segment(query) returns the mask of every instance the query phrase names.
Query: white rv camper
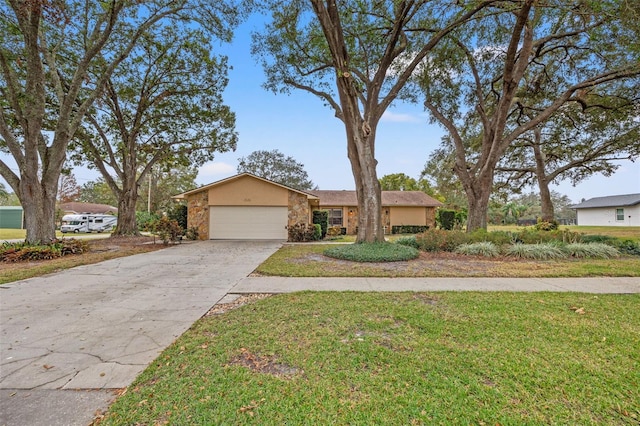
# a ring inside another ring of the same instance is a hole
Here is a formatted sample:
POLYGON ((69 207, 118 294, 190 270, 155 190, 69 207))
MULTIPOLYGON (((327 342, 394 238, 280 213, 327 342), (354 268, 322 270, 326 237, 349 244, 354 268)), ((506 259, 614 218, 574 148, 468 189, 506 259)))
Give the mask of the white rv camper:
POLYGON ((62 224, 60 229, 62 233, 73 232, 73 233, 86 232, 98 232, 98 233, 111 230, 117 225, 117 217, 115 216, 102 214, 72 214, 63 216, 62 220, 62 224))

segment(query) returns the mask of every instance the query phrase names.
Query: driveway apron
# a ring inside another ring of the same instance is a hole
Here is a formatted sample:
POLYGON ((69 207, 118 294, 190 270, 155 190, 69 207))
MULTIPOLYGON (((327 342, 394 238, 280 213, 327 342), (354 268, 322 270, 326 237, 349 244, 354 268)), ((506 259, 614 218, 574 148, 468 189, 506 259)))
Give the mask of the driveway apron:
POLYGON ((170 344, 225 295, 232 287, 281 246, 280 241, 203 241, 173 246, 163 250, 88 265, 45 276, 0 286, 0 390, 109 389, 125 387, 170 344))

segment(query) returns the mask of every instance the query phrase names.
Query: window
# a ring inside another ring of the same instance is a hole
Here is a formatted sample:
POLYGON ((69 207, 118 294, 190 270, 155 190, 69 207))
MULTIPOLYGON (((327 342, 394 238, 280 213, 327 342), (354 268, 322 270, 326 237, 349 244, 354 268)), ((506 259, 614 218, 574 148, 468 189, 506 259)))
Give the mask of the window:
POLYGON ((623 208, 619 208, 617 209, 616 210, 616 220, 619 221, 624 221, 624 210, 623 208))
POLYGON ((343 213, 342 209, 329 209, 329 225, 332 226, 338 226, 342 227, 343 225, 343 213))

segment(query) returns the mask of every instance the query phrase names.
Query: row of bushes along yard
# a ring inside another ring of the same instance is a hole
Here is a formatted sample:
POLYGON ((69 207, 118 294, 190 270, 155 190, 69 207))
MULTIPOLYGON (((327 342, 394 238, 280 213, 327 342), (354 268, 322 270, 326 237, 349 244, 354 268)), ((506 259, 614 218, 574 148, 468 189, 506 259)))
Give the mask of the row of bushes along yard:
POLYGON ((358 244, 330 247, 324 250, 323 254, 332 258, 360 262, 382 262, 411 260, 419 257, 419 250, 427 252, 447 251, 460 254, 490 257, 507 256, 521 258, 542 260, 572 258, 595 258, 606 259, 618 257, 622 255, 640 256, 640 243, 632 240, 599 235, 587 235, 567 230, 544 231, 528 228, 517 231, 500 231, 488 232, 484 230, 471 233, 433 229, 414 236, 407 236, 396 239, 394 243, 358 244))
POLYGON ((540 231, 528 228, 516 231, 497 231, 489 232, 482 230, 471 233, 467 233, 460 231, 428 230, 415 236, 402 237, 396 240, 397 244, 404 245, 428 252, 445 251, 487 256, 510 255, 518 257, 543 258, 582 257, 597 257, 608 258, 620 255, 640 255, 640 243, 630 239, 623 239, 602 235, 588 235, 568 230, 540 231))

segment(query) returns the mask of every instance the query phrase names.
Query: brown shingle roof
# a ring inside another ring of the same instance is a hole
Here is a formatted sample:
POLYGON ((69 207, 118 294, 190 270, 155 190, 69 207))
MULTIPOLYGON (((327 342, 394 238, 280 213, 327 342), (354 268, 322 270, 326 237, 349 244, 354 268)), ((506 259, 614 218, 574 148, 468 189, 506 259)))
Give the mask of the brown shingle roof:
POLYGON ((90 203, 72 202, 60 204, 59 208, 64 212, 84 213, 99 214, 118 214, 118 208, 109 205, 101 204, 90 203))
MULTIPOLYGON (((413 206, 436 207, 443 206, 440 202, 420 191, 382 191, 381 195, 382 199, 382 206, 413 206)), ((316 190, 308 192, 320 198, 320 206, 357 206, 356 192, 348 190, 316 190)))

